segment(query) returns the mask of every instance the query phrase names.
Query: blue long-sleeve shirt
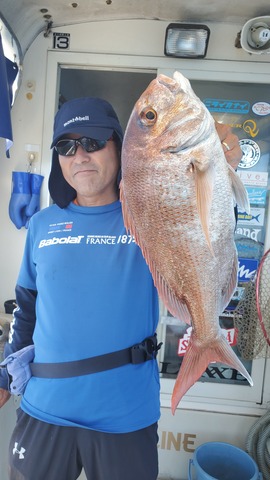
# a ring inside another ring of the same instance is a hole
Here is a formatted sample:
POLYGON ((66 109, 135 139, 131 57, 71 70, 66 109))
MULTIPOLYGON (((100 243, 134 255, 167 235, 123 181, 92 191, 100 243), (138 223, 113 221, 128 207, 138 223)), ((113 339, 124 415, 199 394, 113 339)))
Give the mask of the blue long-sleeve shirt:
MULTIPOLYGON (((149 270, 139 248, 127 233, 123 224, 121 205, 118 201, 110 205, 98 207, 82 207, 70 204, 65 210, 53 205, 33 216, 30 222, 22 265, 18 279, 17 294, 18 309, 12 326, 10 343, 6 348, 6 354, 35 342, 35 362, 68 362, 119 350, 140 342, 155 332, 158 320, 158 296, 149 270)), ((47 379, 32 377, 27 386, 21 402, 21 408, 30 415, 43 421, 60 425, 76 426, 114 433, 127 432, 143 428, 157 421, 159 417, 159 374, 156 360, 137 365, 128 364, 115 369, 78 377, 59 379, 47 379)))

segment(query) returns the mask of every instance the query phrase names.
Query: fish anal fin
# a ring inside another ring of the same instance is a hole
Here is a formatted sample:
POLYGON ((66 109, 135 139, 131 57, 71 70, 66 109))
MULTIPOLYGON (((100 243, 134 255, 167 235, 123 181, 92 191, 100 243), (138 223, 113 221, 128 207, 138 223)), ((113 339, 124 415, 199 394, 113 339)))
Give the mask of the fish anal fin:
POLYGON ((237 370, 248 380, 251 386, 253 385, 253 381, 244 366, 234 352, 223 335, 220 335, 217 340, 214 341, 206 347, 201 347, 197 339, 196 342, 191 338, 181 366, 176 380, 173 392, 171 406, 173 415, 180 401, 185 394, 195 383, 205 371, 209 364, 213 362, 219 362, 237 370))
POLYGON ((197 208, 202 228, 210 251, 214 255, 212 247, 209 233, 210 211, 212 202, 213 190, 214 179, 213 178, 214 172, 213 167, 209 166, 205 169, 198 168, 197 162, 194 162, 194 170, 195 180, 196 196, 197 208))
POLYGON ((173 316, 182 321, 190 325, 191 323, 191 318, 190 313, 187 306, 185 302, 175 295, 172 290, 168 285, 164 278, 159 273, 154 262, 148 256, 147 251, 144 251, 143 244, 141 247, 142 252, 151 272, 155 285, 158 291, 159 295, 165 306, 173 316))
POLYGON ((222 293, 221 302, 220 315, 228 305, 237 286, 238 265, 238 256, 235 248, 235 251, 230 279, 227 288, 222 293))

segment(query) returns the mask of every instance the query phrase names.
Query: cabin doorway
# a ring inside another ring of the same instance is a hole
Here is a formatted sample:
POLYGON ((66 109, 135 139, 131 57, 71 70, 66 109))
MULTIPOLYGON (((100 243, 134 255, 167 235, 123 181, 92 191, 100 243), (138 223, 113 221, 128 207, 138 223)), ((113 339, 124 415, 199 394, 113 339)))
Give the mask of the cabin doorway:
POLYGON ((114 70, 92 69, 69 68, 61 68, 59 88, 59 107, 66 101, 75 98, 89 96, 100 97, 110 102, 116 111, 123 129, 125 129, 130 115, 134 105, 140 96, 149 84, 156 76, 156 71, 130 70, 132 71, 114 70))

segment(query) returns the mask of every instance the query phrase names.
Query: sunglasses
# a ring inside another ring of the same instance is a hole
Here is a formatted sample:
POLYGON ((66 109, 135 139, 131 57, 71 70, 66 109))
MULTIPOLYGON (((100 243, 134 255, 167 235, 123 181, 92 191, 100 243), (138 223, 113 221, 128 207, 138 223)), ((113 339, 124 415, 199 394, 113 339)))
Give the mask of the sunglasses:
POLYGON ((56 151, 59 155, 66 156, 73 156, 76 152, 79 145, 88 153, 99 151, 105 147, 108 140, 98 140, 86 137, 82 137, 78 139, 63 139, 58 141, 54 147, 56 151))

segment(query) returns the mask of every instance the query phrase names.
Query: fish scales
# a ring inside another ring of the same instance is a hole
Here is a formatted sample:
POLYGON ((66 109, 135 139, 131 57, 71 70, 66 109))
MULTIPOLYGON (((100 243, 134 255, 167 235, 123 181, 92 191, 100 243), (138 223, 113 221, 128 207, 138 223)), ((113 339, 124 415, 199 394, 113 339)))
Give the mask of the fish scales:
POLYGON ((122 203, 125 226, 134 236, 148 264, 161 299, 172 315, 192 324, 192 335, 175 384, 172 400, 173 413, 181 398, 200 377, 210 362, 222 362, 236 369, 252 383, 252 379, 225 339, 219 326, 219 316, 228 304, 237 284, 238 261, 234 239, 235 221, 234 210, 235 198, 248 212, 249 208, 246 191, 240 179, 226 161, 212 116, 192 90, 189 81, 177 71, 172 79, 161 74, 152 81, 135 105, 126 129, 122 153, 122 179, 120 187, 120 198, 122 203))

